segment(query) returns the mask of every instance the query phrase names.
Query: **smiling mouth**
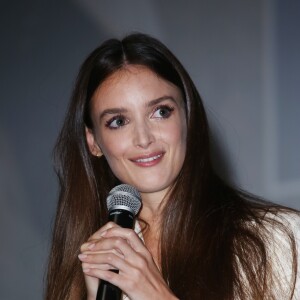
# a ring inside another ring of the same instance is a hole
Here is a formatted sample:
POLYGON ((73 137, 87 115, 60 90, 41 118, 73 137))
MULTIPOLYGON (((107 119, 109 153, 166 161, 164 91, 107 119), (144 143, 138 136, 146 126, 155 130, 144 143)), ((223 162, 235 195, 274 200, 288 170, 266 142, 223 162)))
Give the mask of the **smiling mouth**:
POLYGON ((151 156, 149 155, 146 156, 133 159, 131 159, 131 161, 141 166, 150 166, 154 165, 160 161, 164 154, 165 153, 158 153, 160 154, 155 154, 151 156))
POLYGON ((160 154, 152 157, 141 159, 134 160, 137 162, 142 162, 140 163, 149 162, 159 159, 161 157, 162 157, 163 154, 160 154))

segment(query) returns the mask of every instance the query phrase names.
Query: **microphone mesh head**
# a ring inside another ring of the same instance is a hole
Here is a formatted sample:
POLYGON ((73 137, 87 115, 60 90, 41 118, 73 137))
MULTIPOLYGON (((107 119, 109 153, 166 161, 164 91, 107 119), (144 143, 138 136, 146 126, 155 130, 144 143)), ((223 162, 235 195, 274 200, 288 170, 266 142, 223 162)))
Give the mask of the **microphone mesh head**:
POLYGON ((110 211, 120 206, 127 207, 127 210, 131 211, 132 212, 133 212, 135 216, 139 211, 141 206, 141 198, 140 194, 137 190, 137 189, 129 185, 126 184, 122 184, 115 187, 110 191, 108 196, 107 199, 107 205, 108 211, 110 211))

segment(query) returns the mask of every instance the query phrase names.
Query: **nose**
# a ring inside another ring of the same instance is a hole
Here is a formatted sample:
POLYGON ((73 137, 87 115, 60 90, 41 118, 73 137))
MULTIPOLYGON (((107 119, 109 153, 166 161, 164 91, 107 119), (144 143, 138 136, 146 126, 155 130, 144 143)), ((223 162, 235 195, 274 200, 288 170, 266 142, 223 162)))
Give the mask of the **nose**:
POLYGON ((149 147, 155 140, 155 138, 153 130, 151 127, 151 124, 144 120, 136 124, 134 129, 134 133, 133 142, 135 146, 141 148, 145 149, 149 147))

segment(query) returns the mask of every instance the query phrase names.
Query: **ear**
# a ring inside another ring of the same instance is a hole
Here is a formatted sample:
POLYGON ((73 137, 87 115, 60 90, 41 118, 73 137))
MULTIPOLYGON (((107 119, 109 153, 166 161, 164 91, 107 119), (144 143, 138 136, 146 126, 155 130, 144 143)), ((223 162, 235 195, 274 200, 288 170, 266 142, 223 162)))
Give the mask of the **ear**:
POLYGON ((88 146, 90 151, 94 156, 101 157, 103 154, 98 144, 97 143, 93 132, 92 129, 85 127, 86 138, 88 146))

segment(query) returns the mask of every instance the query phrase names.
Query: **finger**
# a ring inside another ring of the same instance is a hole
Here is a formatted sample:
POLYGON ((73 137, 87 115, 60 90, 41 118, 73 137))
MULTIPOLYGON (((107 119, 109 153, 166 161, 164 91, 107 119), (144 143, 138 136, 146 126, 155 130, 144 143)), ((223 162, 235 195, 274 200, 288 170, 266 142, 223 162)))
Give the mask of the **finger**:
POLYGON ((112 227, 101 233, 103 238, 119 237, 125 239, 135 251, 139 252, 143 252, 146 248, 143 242, 134 230, 118 227, 112 227))
MULTIPOLYGON (((136 247, 137 251, 131 246, 132 243, 125 239, 121 237, 103 237, 102 239, 96 242, 92 250, 88 251, 83 251, 79 256, 80 259, 84 259, 87 255, 94 254, 98 254, 112 253, 124 259, 128 259, 131 261, 137 259, 138 253, 146 258, 149 258, 150 254, 146 247, 141 243, 140 247, 136 247)), ((95 255, 96 260, 97 256, 95 255)))
POLYGON ((104 233, 109 229, 111 228, 120 227, 120 226, 113 222, 108 222, 92 235, 89 239, 89 241, 92 240, 96 240, 101 238, 103 234, 104 233))
POLYGON ((87 290, 87 294, 93 298, 94 299, 96 299, 97 292, 99 284, 99 280, 98 277, 93 276, 88 274, 84 271, 90 270, 87 268, 85 269, 83 269, 84 277, 85 282, 87 290))
POLYGON ((83 270, 92 269, 109 270, 115 269, 112 265, 106 264, 94 264, 90 263, 82 262, 82 268, 83 270))
POLYGON ((79 258, 82 262, 82 268, 85 269, 95 268, 104 270, 113 269, 124 269, 129 267, 128 263, 125 262, 124 259, 117 255, 113 253, 93 253, 89 254, 79 255, 79 258))
POLYGON ((126 240, 122 238, 118 237, 113 237, 111 238, 103 238, 99 240, 95 241, 93 241, 92 247, 86 247, 86 245, 82 246, 81 249, 81 254, 98 253, 104 253, 111 252, 123 257, 124 256, 121 250, 120 249, 119 244, 124 243, 124 244, 128 244, 126 240))
MULTIPOLYGON (((102 271, 107 271, 113 273, 112 270, 118 270, 118 274, 125 275, 124 279, 125 278, 128 277, 133 272, 134 268, 123 259, 110 253, 106 254, 90 255, 94 257, 88 258, 85 259, 89 262, 83 262, 82 265, 83 272, 88 276, 95 277, 101 280, 106 280, 106 276, 102 277, 101 274, 105 274, 108 275, 110 274, 99 272, 102 271), (94 260, 95 258, 97 262, 97 264, 89 263, 94 260), (109 261, 110 263, 111 264, 99 263, 100 261, 102 262, 109 261)), ((87 278, 90 282, 91 284, 91 279, 87 278)))
POLYGON ((94 248, 95 244, 98 240, 89 240, 89 241, 81 245, 80 250, 80 252, 83 252, 92 250, 94 248))
MULTIPOLYGON (((125 275, 121 273, 116 273, 111 271, 96 269, 87 269, 89 270, 84 270, 84 273, 89 276, 94 277, 101 278, 101 280, 104 280, 118 287, 122 290, 127 294, 129 295, 130 292, 134 291, 138 291, 138 288, 140 288, 139 280, 132 280, 127 274, 125 275)), ((137 277, 138 276, 140 278, 144 276, 142 275, 144 274, 135 272, 133 277, 137 277)), ((140 296, 138 299, 142 299, 140 296)), ((152 285, 154 284, 149 283, 152 285)))
POLYGON ((120 283, 120 277, 123 277, 119 274, 108 270, 102 270, 95 268, 91 268, 89 269, 84 269, 83 271, 85 275, 85 279, 86 277, 89 281, 91 277, 92 278, 97 280, 99 285, 99 281, 98 278, 109 282, 119 287, 120 283))
POLYGON ((82 252, 91 250, 94 246, 95 241, 97 241, 102 238, 103 234, 109 229, 115 227, 119 227, 118 225, 113 222, 108 222, 107 224, 102 227, 91 236, 86 243, 82 244, 80 250, 82 252))
MULTIPOLYGON (((120 257, 120 258, 124 258, 124 256, 121 252, 121 251, 117 249, 112 249, 111 247, 113 246, 111 246, 106 249, 107 250, 91 251, 86 251, 79 254, 78 257, 81 261, 82 260, 87 257, 87 255, 97 254, 101 254, 112 253, 120 257)), ((113 244, 111 241, 110 244, 113 244)))
POLYGON ((112 247, 115 247, 119 249, 119 251, 115 250, 115 251, 86 252, 81 254, 78 256, 81 261, 87 264, 94 265, 98 265, 97 269, 98 268, 104 270, 105 268, 101 265, 108 265, 122 272, 130 274, 133 269, 145 270, 152 264, 154 264, 152 257, 148 250, 145 251, 145 254, 139 253, 133 250, 131 246, 122 238, 114 238, 110 239, 112 247), (122 255, 118 254, 120 250, 124 254, 122 255))

